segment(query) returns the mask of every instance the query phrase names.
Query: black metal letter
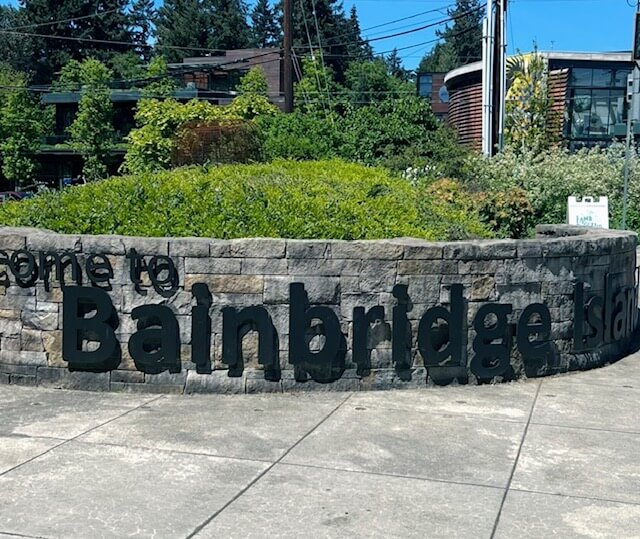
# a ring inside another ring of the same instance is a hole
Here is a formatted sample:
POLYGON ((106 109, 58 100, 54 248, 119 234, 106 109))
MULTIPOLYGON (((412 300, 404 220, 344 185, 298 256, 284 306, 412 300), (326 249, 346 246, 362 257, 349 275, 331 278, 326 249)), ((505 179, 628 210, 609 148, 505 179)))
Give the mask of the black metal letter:
POLYGON ((9 262, 9 266, 16 279, 17 284, 24 289, 34 285, 38 276, 38 270, 35 258, 33 254, 26 250, 20 249, 12 253, 9 262))
POLYGON ((110 298, 107 293, 97 288, 85 287, 63 287, 63 326, 62 337, 63 359, 75 368, 100 368, 113 361, 119 361, 119 354, 120 350, 114 331, 118 324, 117 317, 110 298), (83 350, 83 341, 99 342, 98 349, 90 351, 83 350), (90 319, 84 316, 92 311, 96 312, 90 319))
POLYGON ((39 277, 44 283, 45 290, 49 291, 49 280, 52 266, 55 266, 55 277, 63 287, 65 283, 64 272, 67 266, 71 265, 71 272, 72 280, 77 284, 81 284, 82 276, 81 270, 75 252, 64 252, 60 254, 53 252, 39 252, 39 277))
POLYGON ((586 313, 587 323, 592 331, 586 336, 584 350, 591 350, 596 348, 602 344, 604 336, 603 313, 603 298, 599 296, 594 296, 587 302, 586 309, 586 313))
POLYGON ((200 374, 211 374, 211 363, 210 352, 211 344, 212 322, 209 312, 212 302, 212 297, 207 285, 203 283, 195 283, 192 288, 192 292, 197 304, 192 310, 192 342, 191 346, 192 354, 192 362, 196 364, 196 371, 200 374))
POLYGON ((525 362, 529 361, 546 360, 551 352, 551 344, 549 340, 551 329, 551 316, 548 308, 543 304, 537 302, 526 307, 523 311, 518 322, 516 337, 517 346, 525 362), (539 318, 539 322, 531 323, 531 319, 537 315, 539 318), (531 341, 530 336, 537 336, 538 339, 531 341))
POLYGON ((476 377, 483 380, 507 374, 510 368, 510 356, 511 340, 507 316, 512 310, 512 306, 492 303, 481 306, 472 324, 477 334, 472 344, 475 355, 470 363, 471 370, 476 377), (490 315, 494 315, 497 322, 488 328, 485 324, 485 319, 490 315), (493 340, 503 341, 495 344, 493 340))
POLYGON ((113 269, 109 260, 105 255, 99 254, 92 254, 87 258, 86 269, 87 276, 90 282, 94 285, 99 285, 106 282, 108 286, 110 281, 114 276, 113 269))
POLYGON ((258 349, 258 362, 265 367, 265 379, 275 381, 280 380, 280 373, 276 330, 269 314, 263 306, 251 306, 238 311, 232 307, 226 307, 222 309, 223 317, 223 328, 222 361, 230 367, 230 376, 234 374, 240 376, 243 370, 242 353, 242 338, 249 330, 256 330, 259 336, 258 349))
POLYGON ((129 352, 137 367, 147 373, 156 374, 168 369, 172 372, 180 372, 180 338, 178 322, 174 314, 169 307, 162 305, 144 305, 133 309, 131 316, 133 320, 138 320, 138 331, 131 336, 128 345, 129 352))
POLYGON ((463 285, 459 284, 452 284, 450 290, 450 311, 441 306, 432 307, 425 312, 420 321, 418 329, 418 348, 424 360, 425 368, 442 366, 442 362, 450 356, 452 360, 451 366, 462 366, 462 351, 464 322, 463 318, 464 312, 463 285), (438 320, 446 321, 446 329, 441 326, 434 326, 438 320))
POLYGON ((398 300, 398 304, 392 308, 392 320, 393 324, 392 331, 392 358, 395 364, 397 370, 408 370, 411 366, 410 356, 411 340, 411 332, 407 314, 409 307, 410 299, 408 293, 408 285, 398 284, 393 287, 392 294, 398 300))
POLYGON ((323 382, 333 381, 341 376, 344 371, 344 358, 346 351, 346 342, 342 333, 338 318, 334 311, 325 306, 317 306, 309 307, 307 294, 302 283, 291 283, 290 288, 289 341, 289 362, 295 366, 299 366, 310 372, 316 381, 323 382), (316 352, 312 352, 307 341, 307 331, 311 326, 313 319, 322 321, 321 329, 325 339, 323 348, 316 352))
POLYGON ((353 336, 352 353, 353 361, 357 366, 357 374, 360 376, 364 375, 371 369, 368 345, 368 340, 370 333, 370 325, 378 321, 384 321, 385 309, 381 306, 375 306, 365 313, 364 307, 356 307, 353 311, 353 336))

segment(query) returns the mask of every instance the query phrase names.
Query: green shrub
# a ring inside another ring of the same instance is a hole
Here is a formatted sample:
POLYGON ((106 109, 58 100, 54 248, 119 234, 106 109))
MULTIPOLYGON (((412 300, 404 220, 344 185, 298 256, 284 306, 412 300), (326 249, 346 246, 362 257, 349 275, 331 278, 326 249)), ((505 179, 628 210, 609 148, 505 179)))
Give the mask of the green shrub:
POLYGON ((322 162, 277 161, 270 164, 220 166, 208 170, 194 167, 116 178, 45 194, 17 203, 7 203, 0 206, 0 224, 10 226, 36 226, 64 233, 117 234, 150 236, 192 236, 226 238, 253 237, 368 239, 410 236, 432 239, 449 239, 453 230, 455 237, 488 234, 476 215, 453 204, 427 197, 419 188, 381 168, 371 168, 334 160, 322 162))
POLYGON ((298 109, 292 114, 261 115, 257 121, 263 133, 265 159, 281 159, 314 160, 338 157, 346 160, 372 165, 381 165, 397 172, 403 171, 410 167, 428 167, 434 178, 461 175, 467 160, 467 151, 458 145, 455 134, 438 123, 427 101, 413 96, 401 98, 389 99, 360 107, 349 106, 341 114, 316 110, 306 111, 298 109))
POLYGON ((436 237, 457 240, 476 238, 486 238, 491 237, 491 231, 480 221, 477 202, 463 187, 460 183, 450 179, 442 179, 429 184, 424 184, 417 186, 419 208, 421 214, 434 231, 436 237))
POLYGON ((376 164, 392 159, 397 163, 399 157, 407 158, 400 168, 406 168, 419 156, 428 156, 428 148, 431 135, 439 126, 427 101, 414 96, 398 99, 391 99, 354 109, 346 114, 344 124, 345 142, 341 150, 341 156, 346 159, 371 164, 376 164))
MULTIPOLYGON (((506 193, 515 188, 522 189, 533 208, 535 223, 566 223, 567 196, 608 196, 610 209, 610 227, 619 227, 621 223, 622 207, 624 155, 622 146, 615 145, 605 150, 595 148, 571 154, 558 148, 536 154, 531 152, 517 153, 507 151, 490 159, 471 155, 465 180, 469 189, 491 193, 506 193)), ((640 230, 640 169, 638 157, 635 153, 631 161, 631 170, 629 186, 629 208, 628 227, 634 230, 640 230)))
POLYGON ((480 213, 482 218, 497 236, 507 238, 522 238, 530 235, 535 224, 535 212, 527 194, 524 190, 518 187, 514 187, 502 192, 482 193, 478 198, 480 206, 480 213))
POLYGON ((340 150, 344 142, 343 130, 342 126, 343 122, 342 118, 336 114, 332 114, 328 117, 320 113, 309 112, 307 113, 297 110, 290 114, 278 114, 274 116, 265 116, 258 118, 257 123, 261 127, 263 138, 263 154, 266 160, 280 159, 311 160, 330 159, 340 156, 340 150))

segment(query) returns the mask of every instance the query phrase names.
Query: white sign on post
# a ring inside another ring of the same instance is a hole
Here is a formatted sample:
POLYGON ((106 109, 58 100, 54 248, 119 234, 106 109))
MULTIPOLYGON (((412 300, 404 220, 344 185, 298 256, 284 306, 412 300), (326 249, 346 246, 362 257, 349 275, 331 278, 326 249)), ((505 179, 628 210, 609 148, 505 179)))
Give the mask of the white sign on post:
POLYGON ((574 197, 568 197, 568 224, 573 225, 609 229, 608 197, 601 196, 596 203, 595 197, 583 197, 581 201, 574 197))

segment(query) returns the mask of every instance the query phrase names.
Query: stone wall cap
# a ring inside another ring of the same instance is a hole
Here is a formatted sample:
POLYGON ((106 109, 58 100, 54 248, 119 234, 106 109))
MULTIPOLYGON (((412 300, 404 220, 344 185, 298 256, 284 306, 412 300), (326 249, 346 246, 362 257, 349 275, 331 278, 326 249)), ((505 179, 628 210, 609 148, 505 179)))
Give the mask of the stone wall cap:
MULTIPOLYGON (((62 240, 67 238, 80 239, 88 244, 97 243, 101 245, 112 244, 122 246, 135 246, 136 242, 149 244, 166 241, 176 244, 185 241, 185 246, 208 243, 217 247, 228 246, 233 252, 239 248, 251 245, 253 251, 261 246, 275 248, 279 251, 287 244, 303 245, 307 244, 349 245, 355 247, 359 245, 370 247, 378 245, 405 247, 422 247, 454 249, 485 249, 491 247, 506 247, 517 245, 531 245, 547 241, 569 241, 605 238, 627 238, 637 243, 637 236, 635 232, 610 229, 600 229, 561 224, 557 225, 544 224, 536 226, 536 237, 528 239, 475 239, 455 241, 433 241, 412 237, 402 237, 373 240, 346 240, 317 238, 311 239, 300 239, 265 237, 254 237, 227 239, 195 237, 152 237, 119 235, 61 234, 45 229, 29 227, 0 227, 0 237, 13 236, 27 237, 53 235, 62 240)), ((241 256, 244 249, 240 248, 236 255, 241 256)))

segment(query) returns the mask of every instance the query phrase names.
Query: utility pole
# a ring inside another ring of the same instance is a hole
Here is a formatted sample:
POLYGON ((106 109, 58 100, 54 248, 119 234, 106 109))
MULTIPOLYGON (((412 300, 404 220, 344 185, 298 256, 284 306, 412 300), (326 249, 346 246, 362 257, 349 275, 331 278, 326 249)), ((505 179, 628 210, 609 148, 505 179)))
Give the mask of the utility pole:
POLYGON ((496 96, 494 110, 497 111, 494 116, 495 127, 494 128, 494 149, 497 143, 497 150, 502 151, 504 144, 504 132, 506 97, 506 59, 507 51, 506 34, 507 0, 498 0, 496 18, 496 24, 495 55, 498 60, 496 63, 496 69, 494 75, 496 78, 496 96))
POLYGON ((492 128, 492 123, 494 100, 493 96, 494 88, 494 79, 493 75, 494 67, 493 61, 494 47, 494 19, 493 14, 494 0, 487 0, 487 12, 483 24, 482 77, 482 151, 485 156, 491 156, 493 151, 492 128))
POLYGON ((637 0, 634 28, 634 38, 632 50, 632 54, 633 70, 628 79, 627 86, 627 122, 626 145, 624 169, 623 213, 622 218, 622 229, 627 230, 628 196, 629 164, 631 150, 631 146, 635 123, 640 119, 640 101, 639 97, 640 89, 640 70, 638 66, 640 59, 640 0, 637 0))
POLYGON ((283 43, 284 53, 283 58, 284 64, 283 68, 284 88, 284 95, 285 105, 284 110, 287 114, 293 112, 294 97, 293 90, 293 78, 292 49, 293 45, 292 24, 292 0, 283 0, 283 30, 284 36, 283 43))
POLYGON ((483 154, 487 156, 495 155, 497 149, 503 149, 506 88, 506 18, 507 0, 487 0, 487 14, 483 26, 483 83, 482 146, 483 154))

